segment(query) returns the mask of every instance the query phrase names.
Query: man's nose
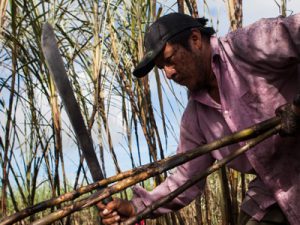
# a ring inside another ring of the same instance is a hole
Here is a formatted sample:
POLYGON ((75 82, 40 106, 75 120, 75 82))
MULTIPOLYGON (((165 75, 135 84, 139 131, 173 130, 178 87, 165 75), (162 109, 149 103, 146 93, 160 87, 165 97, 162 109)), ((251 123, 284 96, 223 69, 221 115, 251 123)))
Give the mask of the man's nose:
POLYGON ((165 74, 168 79, 172 79, 176 73, 176 71, 174 67, 166 66, 164 66, 164 68, 165 74))

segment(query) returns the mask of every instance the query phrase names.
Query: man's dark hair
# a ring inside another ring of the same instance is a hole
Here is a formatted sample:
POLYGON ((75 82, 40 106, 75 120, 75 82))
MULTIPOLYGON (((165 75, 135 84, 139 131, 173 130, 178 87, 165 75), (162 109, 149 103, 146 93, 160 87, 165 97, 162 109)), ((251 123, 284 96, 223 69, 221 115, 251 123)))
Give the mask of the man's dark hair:
MULTIPOLYGON (((192 33, 192 29, 188 29, 186 30, 185 30, 176 35, 169 40, 168 39, 168 43, 173 44, 177 44, 183 47, 188 50, 191 50, 190 47, 188 40, 192 33)), ((213 28, 211 27, 205 27, 208 20, 206 18, 202 17, 202 18, 197 19, 203 26, 204 27, 196 28, 194 29, 199 29, 200 32, 203 37, 208 39, 209 41, 209 37, 213 35, 215 32, 213 28)))

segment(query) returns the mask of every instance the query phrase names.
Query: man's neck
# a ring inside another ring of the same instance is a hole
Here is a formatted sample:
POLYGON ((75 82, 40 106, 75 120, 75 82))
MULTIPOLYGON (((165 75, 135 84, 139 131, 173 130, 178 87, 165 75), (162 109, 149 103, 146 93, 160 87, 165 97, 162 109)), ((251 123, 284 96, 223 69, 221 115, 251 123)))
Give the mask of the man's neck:
POLYGON ((220 104, 221 103, 220 101, 220 97, 218 88, 210 88, 208 91, 209 94, 213 100, 220 104))
POLYGON ((208 92, 212 99, 218 103, 220 104, 221 103, 220 98, 219 90, 217 80, 215 75, 213 74, 215 73, 211 73, 211 77, 210 78, 208 92))

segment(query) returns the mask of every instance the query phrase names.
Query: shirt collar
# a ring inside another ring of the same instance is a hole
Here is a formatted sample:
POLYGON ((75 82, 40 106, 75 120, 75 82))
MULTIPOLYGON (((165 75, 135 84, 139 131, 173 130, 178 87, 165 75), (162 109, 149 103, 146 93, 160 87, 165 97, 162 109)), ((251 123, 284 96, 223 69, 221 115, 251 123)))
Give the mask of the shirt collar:
POLYGON ((211 53, 212 61, 213 63, 217 57, 218 58, 222 61, 223 61, 222 57, 220 55, 220 45, 219 41, 221 41, 215 36, 211 36, 210 41, 211 48, 212 54, 211 53))
POLYGON ((212 99, 208 92, 205 90, 200 90, 192 92, 190 94, 189 100, 193 100, 203 104, 217 109, 221 109, 221 104, 217 103, 216 101, 212 99))

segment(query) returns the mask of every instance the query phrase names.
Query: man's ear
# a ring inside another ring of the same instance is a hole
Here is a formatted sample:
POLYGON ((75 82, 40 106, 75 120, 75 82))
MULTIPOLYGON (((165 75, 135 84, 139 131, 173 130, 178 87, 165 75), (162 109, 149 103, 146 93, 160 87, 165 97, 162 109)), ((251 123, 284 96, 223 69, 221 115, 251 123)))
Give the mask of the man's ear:
POLYGON ((196 48, 200 50, 202 47, 202 36, 200 30, 196 28, 192 28, 191 30, 190 43, 191 47, 196 48))

